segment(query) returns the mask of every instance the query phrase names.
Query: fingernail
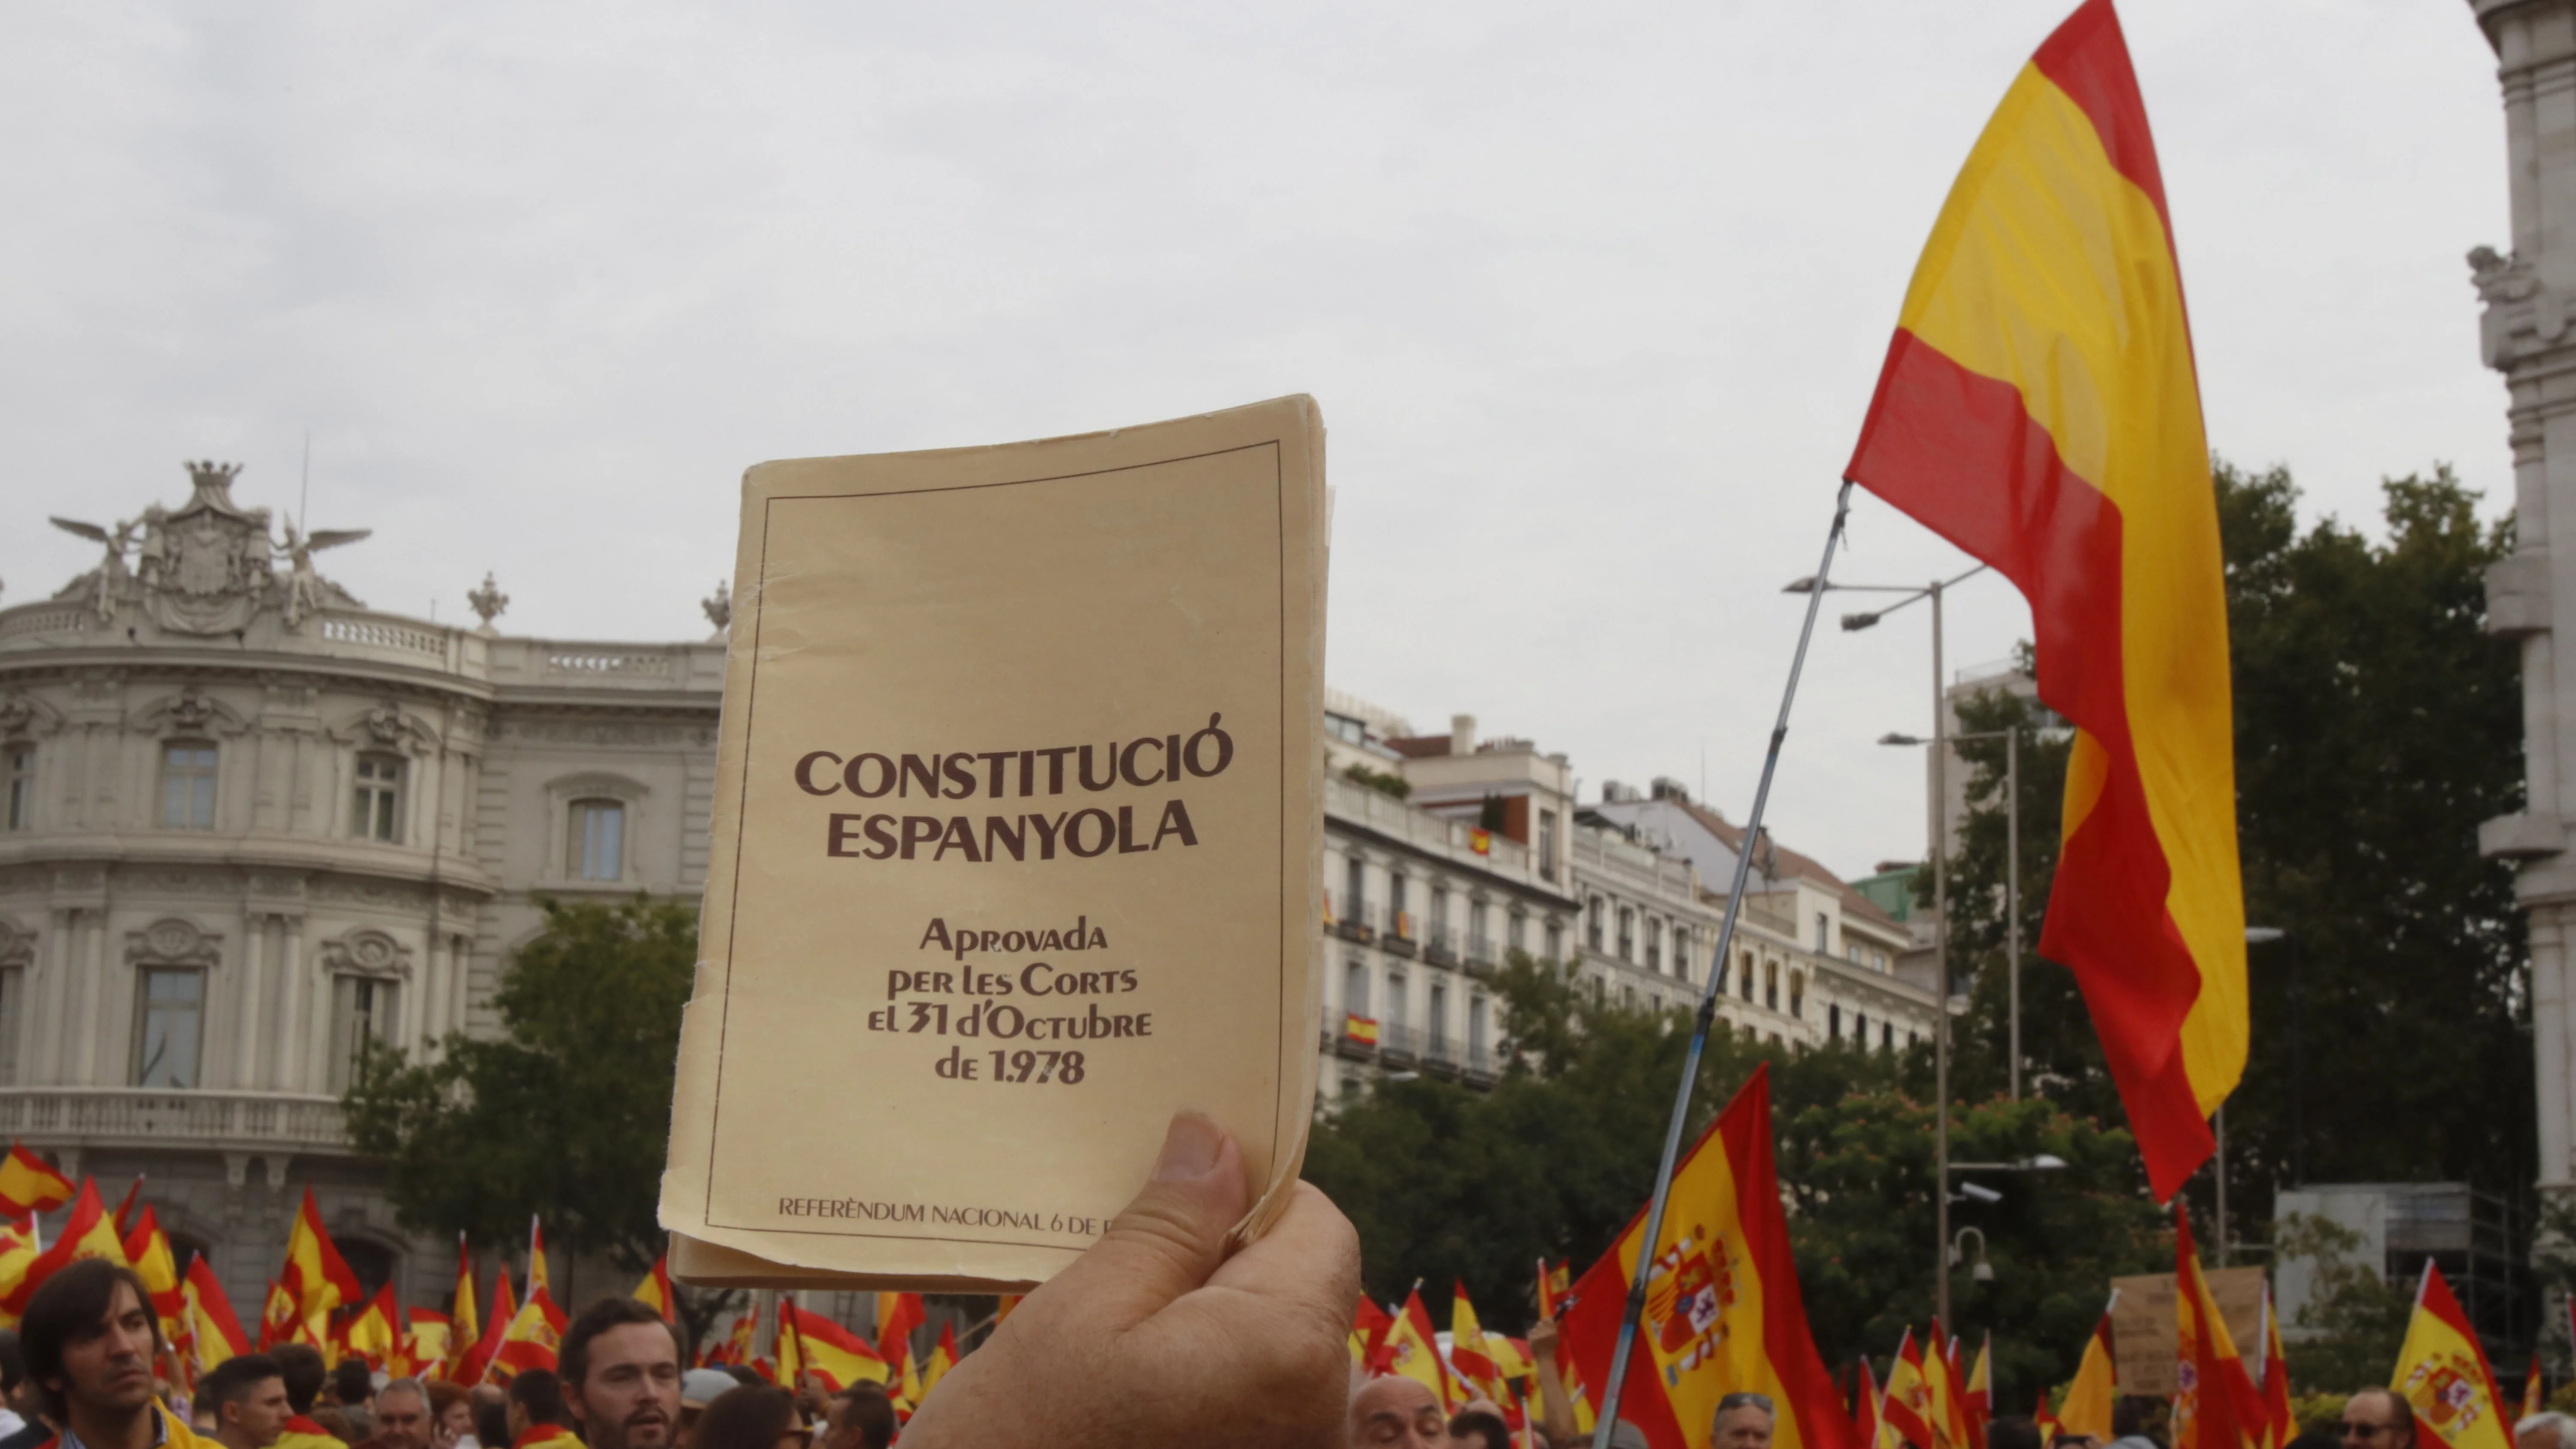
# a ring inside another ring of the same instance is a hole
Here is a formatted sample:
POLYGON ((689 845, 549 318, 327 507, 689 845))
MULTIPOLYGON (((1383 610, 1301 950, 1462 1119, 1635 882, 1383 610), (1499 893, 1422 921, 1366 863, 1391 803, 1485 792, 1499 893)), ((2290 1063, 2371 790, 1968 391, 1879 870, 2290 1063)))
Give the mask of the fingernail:
POLYGON ((1224 1129, 1212 1119, 1198 1112, 1184 1112, 1175 1116, 1170 1125, 1165 1142, 1152 1173, 1153 1181, 1185 1181, 1205 1177, 1215 1166, 1225 1138, 1224 1129))

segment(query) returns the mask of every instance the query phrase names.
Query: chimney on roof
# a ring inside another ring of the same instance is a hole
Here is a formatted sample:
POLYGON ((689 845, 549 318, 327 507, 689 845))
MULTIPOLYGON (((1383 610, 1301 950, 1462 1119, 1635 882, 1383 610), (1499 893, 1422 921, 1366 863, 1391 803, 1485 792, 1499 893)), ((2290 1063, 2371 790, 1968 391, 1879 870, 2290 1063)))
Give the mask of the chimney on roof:
POLYGON ((1671 777, 1658 776, 1653 779, 1650 786, 1652 798, 1656 800, 1675 800, 1687 803, 1690 799, 1689 791, 1682 782, 1671 777))
POLYGON ((1450 752, 1454 757, 1473 754, 1476 746, 1476 720, 1472 714, 1453 714, 1450 738, 1450 752))

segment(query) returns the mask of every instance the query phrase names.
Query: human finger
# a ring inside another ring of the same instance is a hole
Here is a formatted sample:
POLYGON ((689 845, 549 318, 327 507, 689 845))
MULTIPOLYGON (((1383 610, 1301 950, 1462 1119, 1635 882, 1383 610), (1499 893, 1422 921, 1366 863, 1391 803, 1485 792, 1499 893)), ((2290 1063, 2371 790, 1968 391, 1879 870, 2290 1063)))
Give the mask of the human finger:
POLYGON ((1014 1318, 1078 1319, 1094 1331, 1113 1332, 1141 1321, 1206 1280, 1224 1259, 1227 1235, 1249 1206, 1240 1149, 1233 1135, 1205 1114, 1185 1111, 1175 1116, 1147 1183, 1092 1246, 1050 1282, 1032 1293, 1014 1318))

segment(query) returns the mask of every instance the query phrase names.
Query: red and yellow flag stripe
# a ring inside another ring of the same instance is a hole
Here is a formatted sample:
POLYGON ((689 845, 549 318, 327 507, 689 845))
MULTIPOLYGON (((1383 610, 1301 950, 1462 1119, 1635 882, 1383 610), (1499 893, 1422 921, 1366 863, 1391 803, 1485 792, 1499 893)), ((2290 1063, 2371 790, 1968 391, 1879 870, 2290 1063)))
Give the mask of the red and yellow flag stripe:
POLYGON ((1577 1285, 1559 1339, 1599 1410, 1599 1385, 1606 1385, 1633 1274, 1648 1273, 1646 1310, 1618 1413, 1642 1429, 1653 1449, 1682 1449, 1702 1442, 1723 1395, 1738 1390, 1769 1394, 1780 1411, 1774 1426, 1773 1449, 1852 1449, 1853 1429, 1816 1347, 1805 1317, 1776 1175, 1766 1066, 1757 1071, 1676 1166, 1660 1251, 1645 1252, 1642 1211, 1577 1285))
POLYGON ((2066 790, 2063 845, 2039 951, 2075 969, 2159 1198, 2169 1197, 2213 1148, 2205 1120, 2240 1077, 2247 1045, 2243 920, 2234 813, 2231 702, 2219 533, 2189 327, 2166 200, 2142 101, 2111 0, 2086 0, 2025 65, 1971 153, 1918 264, 1848 476, 2010 577, 2033 606, 2039 697, 2078 729, 2066 790))

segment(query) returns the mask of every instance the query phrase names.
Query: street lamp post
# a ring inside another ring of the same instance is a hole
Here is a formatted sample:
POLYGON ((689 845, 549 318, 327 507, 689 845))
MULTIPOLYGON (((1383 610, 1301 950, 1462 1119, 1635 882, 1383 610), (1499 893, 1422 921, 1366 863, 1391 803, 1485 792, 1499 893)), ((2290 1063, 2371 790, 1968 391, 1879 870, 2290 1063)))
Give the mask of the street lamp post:
MULTIPOLYGON (((2008 1015, 2009 1099, 2019 1101, 2022 1069, 2019 974, 2022 956, 2020 945, 2017 752, 2018 728, 2005 730, 1949 734, 1949 743, 2002 737, 2007 745, 2007 851, 2008 1015)), ((1933 743, 1920 737, 1891 732, 1880 739, 1879 744, 1894 746, 1918 746, 1933 743)), ((1945 842, 1948 825, 1946 793, 1935 804, 1940 813, 1938 830, 1945 842)))
MULTIPOLYGON (((1938 830, 1931 844, 1935 879, 1936 1019, 1936 1303, 1939 1318, 1950 1322, 1950 1301, 1948 1152, 1949 980, 1947 967, 1946 876, 1946 842, 1938 830)), ((1847 633, 1872 627, 1887 615, 1922 598, 1930 601, 1932 644, 1932 698, 1935 735, 1933 786, 1936 801, 1946 801, 1945 759, 1948 734, 1944 682, 1942 604, 1944 590, 1990 567, 1982 563, 1949 579, 1918 587, 1823 583, 1825 591, 1896 593, 1906 596, 1882 609, 1844 615, 1839 622, 1847 633)), ((1818 589, 1818 578, 1809 575, 1786 586, 1784 593, 1809 593, 1818 589)))

